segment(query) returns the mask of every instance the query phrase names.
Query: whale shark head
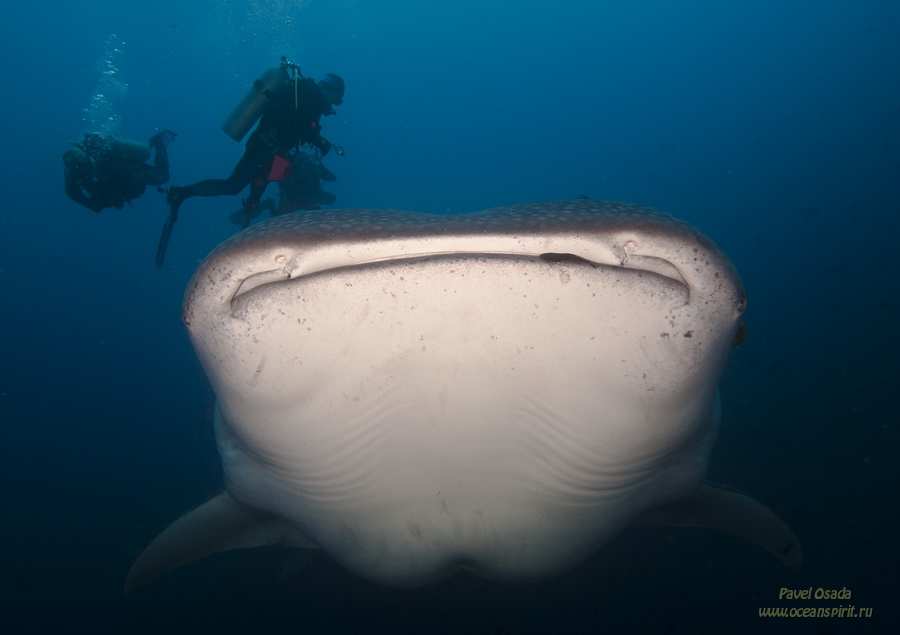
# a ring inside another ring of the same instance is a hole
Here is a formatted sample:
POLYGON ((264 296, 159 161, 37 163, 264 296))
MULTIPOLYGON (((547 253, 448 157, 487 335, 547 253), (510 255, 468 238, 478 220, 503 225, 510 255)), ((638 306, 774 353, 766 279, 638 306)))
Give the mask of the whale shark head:
POLYGON ((462 569, 494 580, 521 581, 549 577, 577 565, 632 522, 662 522, 723 528, 763 545, 791 566, 799 565, 799 546, 790 531, 763 506, 740 494, 702 485, 718 422, 717 383, 740 331, 746 296, 732 264, 710 240, 688 224, 651 209, 624 203, 578 200, 503 207, 458 216, 358 209, 287 215, 256 225, 220 245, 201 263, 186 292, 182 319, 217 397, 216 435, 225 475, 225 492, 173 524, 137 559, 125 587, 131 590, 172 568, 213 551, 264 544, 316 546, 357 574, 380 583, 402 586, 429 584, 462 569))

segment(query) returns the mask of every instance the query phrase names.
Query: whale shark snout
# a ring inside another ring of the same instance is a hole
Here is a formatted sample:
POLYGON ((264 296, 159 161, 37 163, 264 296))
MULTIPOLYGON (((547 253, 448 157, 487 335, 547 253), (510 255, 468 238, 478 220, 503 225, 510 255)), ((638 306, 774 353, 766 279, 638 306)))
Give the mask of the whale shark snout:
POLYGON ((546 578, 577 565, 632 522, 688 524, 724 529, 764 546, 789 566, 800 566, 797 538, 766 507, 739 493, 702 484, 720 416, 716 386, 737 337, 746 303, 740 279, 728 258, 700 231, 659 211, 623 203, 579 200, 513 206, 451 216, 377 210, 348 210, 284 216, 256 225, 220 245, 199 267, 186 292, 183 316, 196 351, 217 396, 216 435, 225 475, 225 492, 175 522, 140 555, 125 584, 129 591, 181 564, 215 551, 268 544, 319 548, 357 574, 380 583, 405 587, 432 583, 462 569, 491 579, 517 581, 546 578))

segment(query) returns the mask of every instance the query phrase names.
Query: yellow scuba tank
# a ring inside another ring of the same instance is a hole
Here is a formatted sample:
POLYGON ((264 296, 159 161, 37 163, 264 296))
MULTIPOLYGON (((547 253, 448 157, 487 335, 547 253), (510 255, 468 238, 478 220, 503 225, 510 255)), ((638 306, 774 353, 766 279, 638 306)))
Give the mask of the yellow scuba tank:
POLYGON ((221 125, 222 130, 236 141, 240 141, 263 114, 266 108, 275 98, 279 93, 285 90, 290 86, 290 82, 283 66, 268 68, 259 78, 254 81, 250 90, 221 125))

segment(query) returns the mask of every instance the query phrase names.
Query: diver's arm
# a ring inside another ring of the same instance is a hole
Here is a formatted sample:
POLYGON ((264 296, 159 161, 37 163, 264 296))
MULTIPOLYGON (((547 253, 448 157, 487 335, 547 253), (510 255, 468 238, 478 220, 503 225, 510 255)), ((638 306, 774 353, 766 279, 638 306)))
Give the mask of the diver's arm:
POLYGON ((331 143, 319 134, 317 134, 316 139, 312 143, 315 147, 319 149, 322 157, 326 156, 332 147, 331 143))
POLYGON ((325 167, 325 166, 320 163, 317 165, 319 178, 325 181, 329 182, 333 182, 337 179, 336 175, 325 167))
POLYGON ((69 198, 96 213, 98 213, 102 210, 102 206, 100 206, 86 195, 76 179, 67 169, 65 177, 65 192, 69 198))

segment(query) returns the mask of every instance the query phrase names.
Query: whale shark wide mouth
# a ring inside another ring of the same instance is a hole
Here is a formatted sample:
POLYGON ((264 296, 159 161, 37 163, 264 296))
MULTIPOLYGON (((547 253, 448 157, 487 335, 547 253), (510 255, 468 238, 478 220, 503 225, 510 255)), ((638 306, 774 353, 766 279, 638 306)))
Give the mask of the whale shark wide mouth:
POLYGON ((712 241, 687 223, 651 208, 615 202, 575 200, 496 208, 478 212, 449 215, 371 209, 319 211, 281 216, 254 225, 221 244, 202 262, 189 286, 184 318, 190 320, 198 306, 215 300, 228 302, 262 285, 328 271, 345 270, 375 263, 458 257, 504 256, 511 258, 531 258, 562 266, 608 266, 654 273, 686 286, 691 302, 714 298, 718 306, 726 294, 740 313, 744 308, 744 291, 733 265, 712 241))
MULTIPOLYGON (((321 269, 307 269, 299 272, 287 266, 260 271, 252 274, 241 280, 230 301, 234 302, 240 297, 262 286, 317 275, 340 273, 353 276, 353 270, 362 271, 368 266, 376 264, 411 264, 427 260, 456 259, 503 258, 547 263, 570 267, 587 267, 595 269, 609 267, 625 267, 624 263, 613 265, 593 261, 576 253, 564 252, 548 252, 537 254, 511 253, 495 251, 468 252, 462 248, 459 250, 412 254, 399 254, 346 264, 341 264, 321 269)), ((627 262, 627 268, 634 271, 657 275, 684 287, 685 293, 690 297, 690 286, 674 264, 665 259, 651 256, 632 256, 627 262)), ((288 261, 287 257, 279 254, 274 257, 275 263, 288 261)))

